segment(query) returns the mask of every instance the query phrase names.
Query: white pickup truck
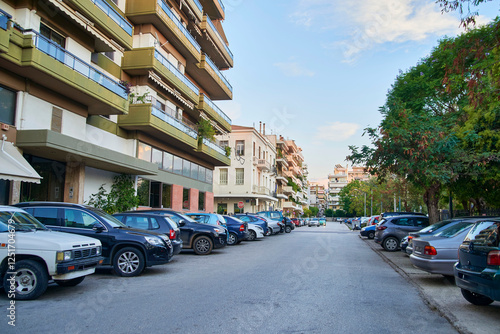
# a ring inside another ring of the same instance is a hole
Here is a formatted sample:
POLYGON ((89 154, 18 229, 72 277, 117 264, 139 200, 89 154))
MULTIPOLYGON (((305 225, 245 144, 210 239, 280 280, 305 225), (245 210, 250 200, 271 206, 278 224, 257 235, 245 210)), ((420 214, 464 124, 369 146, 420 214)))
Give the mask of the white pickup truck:
POLYGON ((28 300, 37 298, 44 293, 47 288, 50 279, 61 286, 74 286, 82 282, 86 275, 94 273, 96 266, 103 262, 101 254, 102 249, 101 242, 96 239, 79 235, 59 232, 49 230, 37 220, 22 209, 8 206, 0 206, 0 283, 3 287, 9 299, 28 300))

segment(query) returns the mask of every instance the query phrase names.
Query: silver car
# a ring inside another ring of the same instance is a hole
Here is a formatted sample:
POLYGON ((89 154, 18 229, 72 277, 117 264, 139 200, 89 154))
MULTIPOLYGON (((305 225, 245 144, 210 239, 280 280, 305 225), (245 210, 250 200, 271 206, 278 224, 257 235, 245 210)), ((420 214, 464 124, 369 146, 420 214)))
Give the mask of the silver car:
POLYGON ((314 226, 315 226, 319 227, 320 223, 319 225, 319 220, 317 219, 313 219, 315 218, 312 219, 308 221, 308 225, 309 227, 314 226))
POLYGON ((453 266, 458 260, 458 249, 469 231, 474 224, 476 220, 465 220, 455 224, 451 224, 432 236, 424 236, 413 240, 413 252, 410 256, 410 260, 415 267, 433 274, 441 274, 447 276, 454 276, 453 266))
POLYGON ((425 216, 419 215, 405 216, 396 216, 384 218, 377 224, 374 241, 380 244, 387 251, 395 251, 399 248, 401 240, 411 232, 416 232, 429 225, 429 218, 425 216))

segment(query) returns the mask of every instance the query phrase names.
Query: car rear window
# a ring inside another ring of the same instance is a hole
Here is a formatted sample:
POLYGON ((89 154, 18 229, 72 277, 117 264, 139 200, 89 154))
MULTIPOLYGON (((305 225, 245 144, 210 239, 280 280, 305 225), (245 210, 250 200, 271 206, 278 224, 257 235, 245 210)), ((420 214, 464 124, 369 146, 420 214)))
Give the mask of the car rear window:
POLYGON ((467 243, 473 242, 476 246, 499 247, 499 237, 500 221, 483 221, 485 222, 480 222, 474 225, 465 238, 463 243, 467 243))
POLYGON ((435 234, 435 236, 444 237, 450 238, 460 233, 465 230, 470 228, 474 223, 465 221, 464 222, 460 222, 451 226, 445 228, 441 231, 435 234))

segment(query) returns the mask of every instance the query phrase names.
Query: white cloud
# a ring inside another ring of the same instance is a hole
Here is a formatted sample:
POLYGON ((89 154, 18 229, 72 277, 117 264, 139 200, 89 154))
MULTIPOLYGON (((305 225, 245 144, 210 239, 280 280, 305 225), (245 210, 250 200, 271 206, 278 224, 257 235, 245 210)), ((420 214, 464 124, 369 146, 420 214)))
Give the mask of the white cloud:
POLYGON ((295 24, 322 30, 330 30, 335 29, 336 33, 343 32, 343 37, 338 41, 334 42, 328 41, 324 46, 328 48, 341 48, 346 62, 350 61, 363 51, 371 49, 378 45, 386 43, 400 43, 424 40, 431 36, 441 36, 445 34, 454 35, 462 31, 459 27, 460 22, 456 17, 450 14, 441 14, 440 9, 433 0, 352 0, 348 1, 330 0, 299 0, 297 10, 289 16, 295 24))
POLYGON ((273 65, 281 70, 286 76, 293 77, 298 77, 305 76, 310 77, 314 76, 315 73, 303 67, 296 62, 279 62, 281 63, 277 63, 273 64, 273 65))
POLYGON ((331 122, 324 126, 318 126, 317 132, 316 139, 331 141, 340 142, 344 141, 355 135, 361 125, 354 123, 331 122))

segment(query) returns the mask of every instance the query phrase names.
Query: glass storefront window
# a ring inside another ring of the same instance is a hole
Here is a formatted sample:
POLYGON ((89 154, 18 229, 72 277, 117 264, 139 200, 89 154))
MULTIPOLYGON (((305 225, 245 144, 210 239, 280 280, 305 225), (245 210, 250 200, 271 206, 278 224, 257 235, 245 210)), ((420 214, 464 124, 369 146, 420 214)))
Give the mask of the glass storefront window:
POLYGON ((205 168, 200 166, 199 170, 198 179, 200 181, 205 182, 205 178, 206 170, 205 168))
POLYGON ((200 190, 199 194, 198 203, 198 210, 201 211, 205 211, 205 192, 201 192, 200 190))
POLYGON ((183 160, 183 176, 190 177, 191 169, 191 162, 186 160, 183 160))
POLYGON ((163 169, 169 172, 173 172, 173 155, 169 153, 165 152, 163 152, 163 169))
POLYGON ((188 210, 190 207, 189 189, 185 188, 183 190, 183 209, 184 209, 188 210))
POLYGON ((157 149, 153 148, 152 149, 152 162, 156 164, 160 170, 163 166, 163 152, 157 149))
POLYGON ((183 159, 179 157, 175 156, 174 157, 174 163, 173 172, 177 174, 182 174, 182 165, 183 159))
POLYGON ((138 158, 142 160, 149 161, 150 163, 151 159, 151 146, 143 143, 139 142, 138 149, 138 158))
POLYGON ((172 185, 167 184, 163 184, 162 195, 162 207, 165 208, 172 208, 172 185))
POLYGON ((199 166, 197 164, 193 163, 191 163, 191 178, 196 179, 198 179, 199 166))
POLYGON ((150 183, 150 181, 145 179, 144 179, 140 178, 138 181, 137 195, 139 198, 139 206, 149 206, 150 183))

